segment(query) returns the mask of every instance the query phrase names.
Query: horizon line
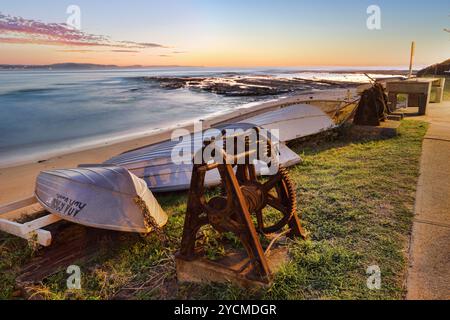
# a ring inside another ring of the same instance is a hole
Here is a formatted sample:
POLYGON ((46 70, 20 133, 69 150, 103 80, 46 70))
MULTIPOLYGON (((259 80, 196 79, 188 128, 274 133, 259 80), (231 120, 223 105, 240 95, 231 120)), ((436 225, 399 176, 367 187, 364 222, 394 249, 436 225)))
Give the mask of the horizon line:
MULTIPOLYGON (((167 67, 171 67, 175 68, 179 67, 192 68, 259 68, 323 68, 327 67, 332 68, 371 68, 369 69, 378 68, 384 68, 382 69, 391 68, 401 70, 406 69, 407 71, 410 67, 404 64, 394 65, 379 65, 375 64, 367 65, 356 65, 334 64, 326 64, 320 65, 316 64, 306 65, 210 65, 187 65, 165 64, 145 65, 135 64, 137 65, 114 64, 100 64, 94 63, 72 62, 55 62, 57 63, 41 64, 8 63, 0 63, 0 66, 15 66, 44 67, 56 65, 62 65, 66 64, 81 65, 104 66, 110 66, 122 68, 129 68, 133 67, 140 68, 167 67)), ((412 69, 421 69, 430 65, 418 65, 412 69)))

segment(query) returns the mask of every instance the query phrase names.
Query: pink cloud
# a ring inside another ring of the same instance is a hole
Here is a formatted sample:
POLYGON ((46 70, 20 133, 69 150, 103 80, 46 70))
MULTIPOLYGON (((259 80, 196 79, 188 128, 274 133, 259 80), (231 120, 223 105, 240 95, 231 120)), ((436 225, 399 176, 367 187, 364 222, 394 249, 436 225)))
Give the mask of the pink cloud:
POLYGON ((107 47, 121 49, 137 49, 160 48, 168 48, 158 43, 145 43, 129 41, 115 41, 106 36, 90 34, 72 28, 64 23, 47 23, 2 14, 0 11, 0 43, 17 44, 31 44, 59 46, 88 47, 107 47))

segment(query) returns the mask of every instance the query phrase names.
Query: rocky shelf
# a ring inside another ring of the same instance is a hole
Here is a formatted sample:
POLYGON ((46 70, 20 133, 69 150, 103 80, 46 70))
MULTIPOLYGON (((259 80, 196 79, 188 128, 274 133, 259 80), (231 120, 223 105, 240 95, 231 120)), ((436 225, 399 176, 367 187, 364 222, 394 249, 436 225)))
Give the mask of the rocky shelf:
POLYGON ((227 96, 260 96, 285 94, 300 91, 340 88, 347 88, 354 87, 357 83, 313 80, 298 78, 280 78, 268 76, 230 76, 226 77, 144 77, 145 81, 155 82, 159 83, 160 87, 165 89, 172 90, 183 88, 188 88, 194 90, 204 91, 227 96))

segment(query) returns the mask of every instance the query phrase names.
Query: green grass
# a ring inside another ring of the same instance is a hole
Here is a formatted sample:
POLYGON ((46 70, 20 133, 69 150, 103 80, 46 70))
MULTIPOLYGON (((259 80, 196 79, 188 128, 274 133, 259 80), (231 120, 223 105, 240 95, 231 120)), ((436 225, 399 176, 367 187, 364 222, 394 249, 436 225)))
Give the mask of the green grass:
MULTIPOLYGON (((118 248, 100 255, 93 261, 80 265, 83 273, 81 291, 67 292, 65 284, 67 275, 62 271, 34 288, 34 292, 47 299, 105 299, 117 297, 131 299, 204 299, 208 298, 227 299, 249 298, 264 299, 403 299, 405 292, 404 284, 406 273, 409 238, 412 222, 415 192, 418 176, 422 141, 428 125, 418 121, 402 121, 399 137, 385 140, 352 141, 344 135, 324 141, 317 145, 297 145, 292 148, 303 157, 303 163, 290 169, 290 174, 297 185, 299 209, 311 238, 306 241, 296 240, 287 243, 292 259, 276 274, 274 285, 266 291, 244 291, 231 285, 177 285, 173 255, 179 247, 187 198, 186 193, 158 196, 159 201, 171 218, 165 230, 168 239, 162 245, 155 234, 144 238, 131 237, 118 248), (375 264, 381 268, 382 284, 381 290, 369 290, 366 285, 366 268, 375 264)), ((24 241, 0 233, 0 298, 12 298, 14 291, 14 280, 21 265, 27 261, 33 254, 24 241)), ((222 254, 224 249, 219 245, 221 238, 234 241, 229 235, 221 236, 211 229, 205 229, 202 241, 211 257, 222 254)))

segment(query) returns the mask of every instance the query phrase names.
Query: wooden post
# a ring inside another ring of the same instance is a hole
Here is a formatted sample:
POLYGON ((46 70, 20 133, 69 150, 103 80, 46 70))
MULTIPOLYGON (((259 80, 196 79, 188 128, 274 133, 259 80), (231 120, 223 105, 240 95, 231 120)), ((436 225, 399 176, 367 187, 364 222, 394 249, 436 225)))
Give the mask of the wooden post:
POLYGON ((413 63, 415 52, 415 42, 413 41, 411 45, 410 63, 409 68, 409 73, 408 78, 411 78, 412 77, 412 73, 413 63))

